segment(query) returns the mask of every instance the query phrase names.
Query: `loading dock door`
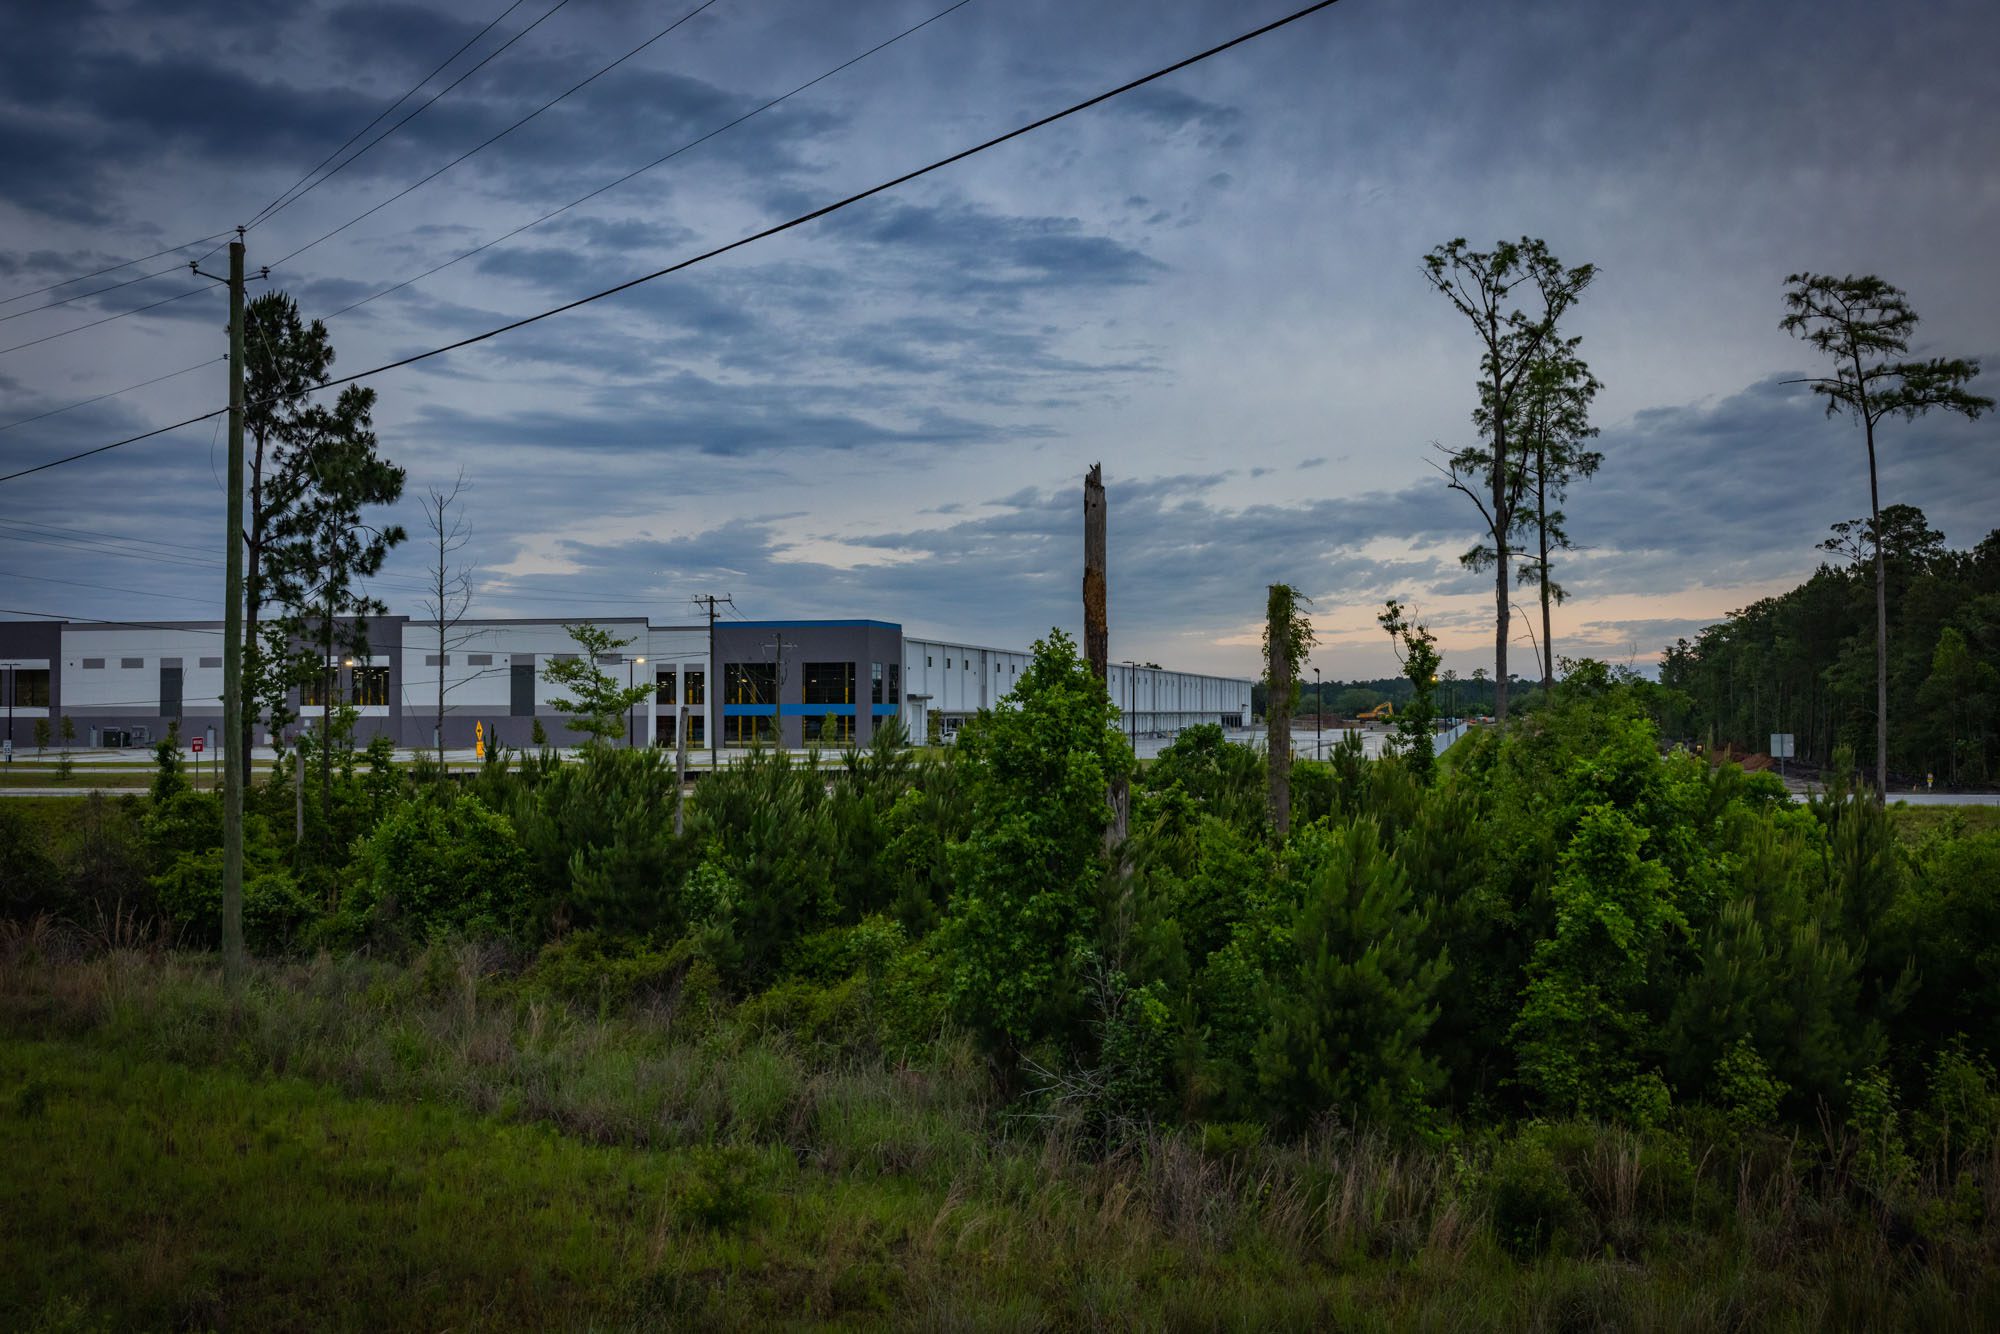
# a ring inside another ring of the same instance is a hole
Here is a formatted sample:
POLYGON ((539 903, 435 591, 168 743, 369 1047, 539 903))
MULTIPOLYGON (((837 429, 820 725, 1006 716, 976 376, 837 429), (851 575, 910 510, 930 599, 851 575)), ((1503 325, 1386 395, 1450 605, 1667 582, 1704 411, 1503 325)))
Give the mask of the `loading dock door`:
POLYGON ((182 716, 183 668, 178 666, 161 666, 160 671, 160 713, 163 719, 177 719, 182 716))

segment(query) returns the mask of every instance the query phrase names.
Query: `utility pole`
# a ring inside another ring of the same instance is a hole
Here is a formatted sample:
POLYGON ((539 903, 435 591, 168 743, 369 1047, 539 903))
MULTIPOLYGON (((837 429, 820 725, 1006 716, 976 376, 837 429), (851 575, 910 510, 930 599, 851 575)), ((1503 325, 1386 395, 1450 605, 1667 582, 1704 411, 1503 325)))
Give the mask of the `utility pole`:
MULTIPOLYGON (((1093 675, 1108 688, 1108 580, 1107 505, 1100 463, 1092 465, 1086 473, 1084 489, 1084 569, 1082 587, 1084 610, 1084 652, 1093 675)), ((1106 832, 1107 846, 1123 843, 1128 831, 1129 787, 1122 778, 1111 783, 1107 796, 1112 818, 1106 832)))
MULTIPOLYGON (((227 280, 201 273, 197 261, 189 262, 192 273, 226 283, 229 290, 229 412, 226 519, 224 686, 223 695, 225 745, 242 745, 242 631, 244 612, 244 536, 243 491, 245 413, 244 339, 245 275, 244 228, 240 227, 229 245, 230 268, 227 280)), ((222 928, 225 985, 232 996, 240 993, 245 966, 242 913, 243 867, 243 797, 245 764, 232 754, 223 768, 223 883, 222 928)))
POLYGON ((719 755, 721 736, 718 724, 717 703, 721 688, 721 675, 716 658, 715 623, 718 605, 734 606, 733 595, 698 595, 693 600, 697 606, 706 604, 708 631, 708 660, 705 686, 706 700, 705 704, 707 740, 711 758, 711 770, 715 768, 719 755))
POLYGON ((781 631, 775 631, 773 636, 774 671, 773 682, 773 744, 775 748, 784 748, 784 740, 782 732, 782 697, 785 674, 782 651, 787 647, 798 647, 797 643, 789 643, 783 640, 781 631))

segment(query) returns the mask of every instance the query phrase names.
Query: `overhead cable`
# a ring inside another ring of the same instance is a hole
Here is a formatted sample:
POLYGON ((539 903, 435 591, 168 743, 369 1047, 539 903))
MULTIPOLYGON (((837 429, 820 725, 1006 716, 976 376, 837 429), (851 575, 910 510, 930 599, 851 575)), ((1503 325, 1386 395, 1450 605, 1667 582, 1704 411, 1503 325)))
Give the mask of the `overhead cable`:
POLYGON ((261 214, 256 225, 266 222, 330 179, 408 123, 563 8, 570 0, 558 0, 540 16, 464 72, 378 136, 304 187, 261 214))
POLYGON ((476 255, 575 208, 663 164, 828 79, 967 5, 973 0, 960 0, 821 74, 646 163, 572 201, 398 283, 361 298, 328 314, 325 318, 332 319, 405 288, 476 255))
POLYGON ((504 10, 374 117, 252 217, 245 226, 253 226, 289 200, 297 190, 398 107, 408 100, 527 0, 513 0, 504 10))
POLYGON ((271 267, 278 267, 406 196, 528 123, 583 88, 642 52, 720 0, 702 0, 697 6, 632 49, 480 143, 460 154, 420 179, 323 234, 289 252, 274 262, 271 267))
POLYGON ((46 292, 139 263, 232 235, 230 231, 223 231, 198 238, 158 251, 55 282, 38 288, 24 290, 5 297, 0 297, 0 305, 9 304, 16 300, 46 292))
MULTIPOLYGON (((306 392, 317 392, 366 379, 478 344, 690 268, 736 250, 805 225, 1028 134, 1289 25, 1336 4, 1340 0, 1316 0, 1312 4, 1190 56, 942 158, 762 230, 587 295, 470 336, 317 385, 306 392)), ((172 424, 0 476, 2 483, 214 418, 229 411, 227 406, 172 424)))

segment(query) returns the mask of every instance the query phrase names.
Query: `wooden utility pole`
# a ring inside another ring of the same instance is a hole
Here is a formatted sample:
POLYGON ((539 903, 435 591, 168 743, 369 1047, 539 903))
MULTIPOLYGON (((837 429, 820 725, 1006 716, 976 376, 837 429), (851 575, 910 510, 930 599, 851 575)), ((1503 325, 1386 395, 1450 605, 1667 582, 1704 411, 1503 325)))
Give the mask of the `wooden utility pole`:
POLYGON ((1267 759, 1269 816, 1275 838, 1282 843, 1289 833, 1291 748, 1291 710, 1294 666, 1289 658, 1293 601, 1290 589, 1283 585, 1271 585, 1267 611, 1267 641, 1269 645, 1267 707, 1267 759))
MULTIPOLYGON (((224 682, 224 736, 231 745, 243 745, 242 642, 244 563, 243 538, 243 484, 245 416, 244 365, 245 245, 241 227, 229 247, 230 358, 226 523, 224 682)), ((232 754, 224 767, 224 835, 222 932, 225 985, 231 995, 240 994, 246 965, 243 931, 243 794, 246 765, 232 754)))
MULTIPOLYGON (((1084 490, 1085 567, 1082 586, 1084 607, 1084 650, 1091 670, 1108 692, 1108 606, 1107 505, 1100 464, 1093 464, 1086 474, 1084 490)), ((1108 845, 1122 844, 1128 833, 1129 783, 1121 777, 1111 783, 1107 795, 1112 817, 1105 836, 1108 845)))
POLYGON ((1083 586, 1085 655, 1093 672, 1101 682, 1108 682, 1108 599, 1106 503, 1100 464, 1093 464, 1086 474, 1084 489, 1084 567, 1083 586))

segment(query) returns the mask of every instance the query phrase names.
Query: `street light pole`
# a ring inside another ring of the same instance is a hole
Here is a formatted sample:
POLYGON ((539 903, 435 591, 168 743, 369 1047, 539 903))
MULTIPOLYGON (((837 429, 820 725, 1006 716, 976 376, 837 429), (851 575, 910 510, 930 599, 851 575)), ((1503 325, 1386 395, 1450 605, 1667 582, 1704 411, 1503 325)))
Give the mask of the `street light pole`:
POLYGON ((635 707, 635 703, 629 699, 629 695, 634 685, 634 669, 636 665, 642 665, 645 661, 644 656, 627 660, 628 671, 628 749, 635 749, 634 726, 633 711, 635 707))
POLYGON ((1136 663, 1132 660, 1121 660, 1121 664, 1127 668, 1127 681, 1128 707, 1127 711, 1128 729, 1128 743, 1133 749, 1136 757, 1136 663))
POLYGON ((1315 678, 1315 713, 1316 719, 1315 742, 1315 759, 1323 759, 1323 696, 1321 688, 1321 667, 1313 667, 1315 678))

